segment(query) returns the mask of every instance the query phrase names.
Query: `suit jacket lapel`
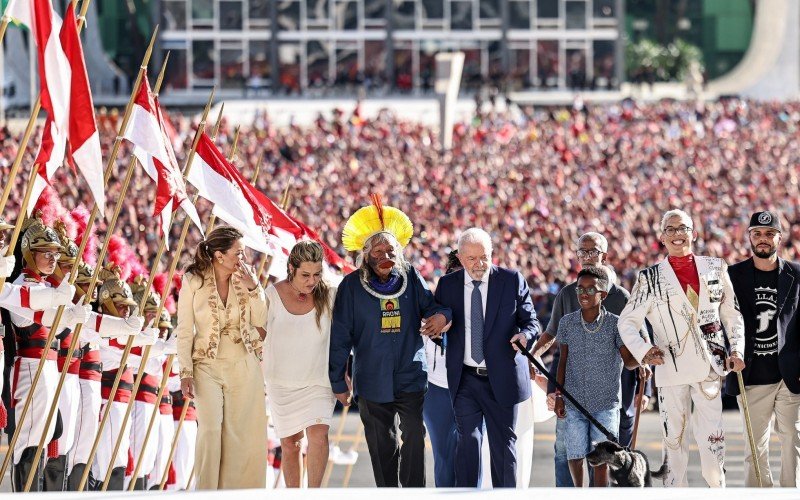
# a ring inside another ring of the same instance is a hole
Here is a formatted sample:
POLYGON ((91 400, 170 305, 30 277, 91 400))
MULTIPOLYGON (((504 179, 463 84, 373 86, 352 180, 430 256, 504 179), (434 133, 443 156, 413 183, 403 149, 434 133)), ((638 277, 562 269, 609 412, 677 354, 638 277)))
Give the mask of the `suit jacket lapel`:
POLYGON ((708 305, 709 300, 708 287, 708 276, 709 270, 705 259, 697 259, 696 257, 695 262, 697 269, 700 289, 698 292, 698 313, 701 308, 702 310, 702 305, 708 305))
POLYGON ((793 284, 794 276, 790 266, 786 266, 784 260, 779 258, 779 274, 777 296, 777 306, 778 310, 776 314, 780 315, 788 296, 788 293, 793 284))
POLYGON ((492 329, 493 323, 496 317, 499 306, 504 284, 497 273, 497 268, 493 265, 490 269, 490 274, 488 282, 487 302, 485 319, 484 324, 484 338, 488 338, 489 333, 492 329))
POLYGON ((465 334, 464 330, 465 320, 464 288, 464 275, 466 271, 462 269, 463 270, 457 271, 457 286, 453 293, 455 294, 453 302, 454 306, 453 315, 454 320, 460 321, 459 325, 461 325, 462 339, 465 334))

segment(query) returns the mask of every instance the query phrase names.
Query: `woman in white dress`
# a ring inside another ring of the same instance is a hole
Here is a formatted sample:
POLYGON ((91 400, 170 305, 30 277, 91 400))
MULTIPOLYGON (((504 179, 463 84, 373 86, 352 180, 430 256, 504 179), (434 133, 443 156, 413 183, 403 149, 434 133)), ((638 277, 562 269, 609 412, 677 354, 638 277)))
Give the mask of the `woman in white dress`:
POLYGON ((281 466, 287 487, 299 487, 301 482, 301 442, 305 434, 308 444, 307 453, 308 487, 319 487, 328 461, 328 433, 335 402, 328 376, 328 357, 332 306, 336 291, 322 279, 324 252, 321 244, 311 241, 303 241, 296 244, 289 255, 287 279, 270 286, 266 292, 268 306, 264 355, 264 367, 273 424, 281 442, 282 456, 281 466))

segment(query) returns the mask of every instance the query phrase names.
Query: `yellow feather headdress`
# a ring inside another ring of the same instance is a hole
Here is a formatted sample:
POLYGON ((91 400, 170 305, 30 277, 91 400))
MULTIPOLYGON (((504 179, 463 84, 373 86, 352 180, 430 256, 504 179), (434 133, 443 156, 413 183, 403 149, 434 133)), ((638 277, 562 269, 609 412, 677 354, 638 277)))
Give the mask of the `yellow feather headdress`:
POLYGON ((391 233, 404 248, 413 236, 413 224, 407 215, 397 208, 383 205, 379 195, 372 195, 372 204, 356 211, 347 221, 342 232, 342 243, 347 251, 361 251, 364 247, 365 242, 374 235, 381 232, 391 233))

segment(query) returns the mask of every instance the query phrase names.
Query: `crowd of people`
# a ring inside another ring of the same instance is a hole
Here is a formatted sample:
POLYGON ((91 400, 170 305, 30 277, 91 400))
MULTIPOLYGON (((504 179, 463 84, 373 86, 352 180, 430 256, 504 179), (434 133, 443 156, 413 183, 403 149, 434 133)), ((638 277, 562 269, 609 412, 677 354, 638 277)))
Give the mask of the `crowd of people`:
MULTIPOLYGON (((169 388, 173 398, 197 401, 196 475, 199 488, 262 487, 267 455, 266 407, 249 399, 266 381, 275 428, 286 453, 286 485, 299 485, 299 450, 304 436, 308 439, 309 483, 319 487, 327 460, 327 432, 335 400, 346 406, 356 394, 377 486, 424 486, 424 408, 430 372, 423 361, 430 342, 447 347, 448 357, 439 381, 449 391, 456 435, 452 485, 471 487, 480 484, 482 434, 488 434, 492 483, 498 487, 518 484, 515 428, 519 405, 531 400, 530 366, 521 351, 543 352, 554 339, 561 343, 555 391, 547 390, 558 417, 567 417, 561 433, 567 477, 576 485, 583 483, 583 462, 597 436, 588 421, 600 421, 609 439, 618 440, 625 420, 623 367, 642 371, 627 391, 649 378, 648 366, 655 365, 667 459, 666 484, 685 487, 688 441, 683 435, 689 418, 697 440, 712 443, 700 456, 708 486, 724 486, 724 434, 720 417, 724 374, 749 368, 754 383, 791 400, 780 409, 764 404, 760 415, 799 410, 800 400, 777 352, 796 351, 795 331, 784 331, 798 308, 763 310, 757 287, 754 310, 741 313, 738 306, 754 294, 751 280, 734 288, 725 265, 754 256, 758 282, 785 299, 784 262, 776 253, 793 260, 798 252, 796 134, 800 105, 739 102, 639 104, 629 101, 595 108, 579 100, 567 109, 479 106, 471 122, 455 125, 453 149, 442 153, 435 129, 395 118, 387 110, 372 118, 339 110, 309 126, 276 127, 264 112, 239 136, 237 164, 248 178, 263 159, 256 187, 284 205, 341 254, 351 254, 357 268, 334 289, 324 286, 322 246, 297 244, 290 255, 286 278, 264 289, 237 231, 227 226, 189 237, 181 268, 187 271, 168 308, 178 320, 151 323, 158 308, 135 313, 136 299, 125 280, 148 269, 159 242, 151 216, 155 190, 143 171, 137 170, 129 194, 119 196, 130 152, 124 143, 107 188, 108 200, 124 200, 116 237, 130 245, 128 256, 106 274, 94 312, 72 299, 86 290, 62 287, 76 231, 30 218, 14 261, 5 262, 15 298, 8 303, 17 356, 32 367, 48 353, 48 309, 66 304, 68 325, 86 324, 99 348, 95 398, 121 371, 127 400, 102 401, 116 416, 135 397, 133 430, 108 430, 94 463, 84 461, 96 479, 124 487, 126 453, 111 452, 120 435, 130 433, 132 456, 142 455, 135 407, 145 418, 167 402, 130 392, 137 362, 122 368, 118 353, 127 338, 159 356, 147 370, 147 387, 156 388, 168 356, 178 356, 169 388), (604 402, 598 407, 580 380, 596 363, 604 363, 604 402), (304 318, 303 330, 317 347, 298 350, 299 337, 281 338, 304 318), (744 343, 751 330, 779 335, 783 342, 767 345, 744 343), (599 332, 610 350, 602 361, 584 334, 599 332), (620 278, 619 307, 608 313, 602 303, 613 291, 620 278), (34 308, 26 289, 57 290, 34 308), (282 367, 282 351, 315 358, 282 367), (670 328, 657 318, 674 315, 688 326, 670 328), (444 275, 456 247, 461 271, 444 275), (559 390, 568 387, 579 395, 565 406, 559 390), (399 417, 403 447, 392 427, 399 417), (776 314, 790 315, 775 326, 776 314)), ((90 206, 91 195, 68 169, 60 169, 41 208, 90 206)), ((34 425, 14 448, 15 486, 20 487, 34 464, 33 452, 40 437, 55 434, 33 411, 34 425)), ((186 155, 194 124, 190 118, 175 115, 170 132, 178 157, 186 155)), ((784 442, 781 484, 795 482, 797 457, 791 449, 800 439, 782 427, 784 442)), ((98 116, 105 149, 110 151, 121 117, 104 109, 98 116)), ((56 354, 47 358, 45 382, 31 398, 46 409, 56 370, 56 354)), ((14 221, 27 175, 17 176, 4 216, 14 221)), ((166 479, 152 455, 153 477, 128 477, 127 483, 143 489, 166 479)), ((15 154, 19 138, 3 128, 4 171, 15 154)), ((224 120, 217 141, 230 149, 234 133, 224 120)), ((597 486, 605 485, 605 469, 591 461, 597 486)), ((62 470, 60 483, 87 481, 62 470)), ((206 219, 211 207, 201 200, 197 209, 206 219)), ((60 337, 59 357, 70 339, 60 337)), ((748 483, 762 480, 756 467, 748 483)), ((56 461, 68 455, 49 449, 56 461)), ((30 165, 35 144, 22 164, 30 165)))
MULTIPOLYGON (((289 186, 289 211, 318 232, 326 242, 344 255, 338 240, 341 223, 371 193, 383 193, 387 203, 413 212, 418 236, 410 243, 408 257, 418 263, 422 275, 432 283, 443 272, 447 252, 453 248, 456 228, 471 224, 493 227, 498 261, 521 270, 537 296, 544 296, 574 278, 577 261, 574 244, 579 235, 590 230, 613 235, 608 261, 629 288, 634 272, 663 253, 652 233, 662 209, 690 199, 687 210, 698 218, 698 249, 734 262, 746 255, 745 218, 756 208, 780 208, 787 229, 786 256, 795 258, 800 252, 798 174, 795 167, 800 147, 795 135, 800 119, 800 103, 775 104, 730 100, 702 104, 671 102, 640 104, 629 101, 607 106, 578 105, 563 109, 516 108, 502 113, 488 105, 469 122, 456 124, 453 150, 441 154, 437 130, 427 126, 395 119, 388 111, 375 118, 336 110, 331 119, 320 119, 312 126, 277 127, 264 112, 252 124, 241 129, 238 164, 248 179, 263 152, 264 162, 256 186, 277 202, 289 186)), ((142 256, 156 254, 157 230, 150 221, 155 189, 139 170, 122 209, 120 232, 142 256)), ((63 170, 54 185, 66 207, 92 203, 87 189, 63 170)), ((196 119, 174 114, 179 163, 186 153, 196 119)), ((1 173, 6 176, 22 135, 2 129, 1 173)), ((100 110, 99 123, 105 150, 111 148, 121 116, 100 110)), ((125 143, 109 186, 109 198, 119 191, 128 156, 125 143)), ((26 176, 18 176, 5 214, 12 220, 22 195, 26 176)), ((234 127, 224 121, 217 140, 228 148, 233 139, 234 127)), ((37 147, 32 144, 22 170, 26 173, 37 147)), ((202 199, 197 205, 202 219, 211 209, 202 199)), ((198 241, 199 234, 192 229, 187 247, 198 241)))

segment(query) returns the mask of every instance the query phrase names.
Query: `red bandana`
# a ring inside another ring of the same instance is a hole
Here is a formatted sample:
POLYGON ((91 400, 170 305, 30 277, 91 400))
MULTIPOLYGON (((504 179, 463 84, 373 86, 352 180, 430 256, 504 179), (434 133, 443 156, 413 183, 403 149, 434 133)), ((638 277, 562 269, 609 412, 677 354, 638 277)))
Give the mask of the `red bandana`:
POLYGON ((700 289, 699 282, 699 278, 694 257, 691 253, 690 255, 683 257, 668 256, 668 261, 675 273, 680 283, 682 289, 685 293, 690 286, 698 296, 700 289))

